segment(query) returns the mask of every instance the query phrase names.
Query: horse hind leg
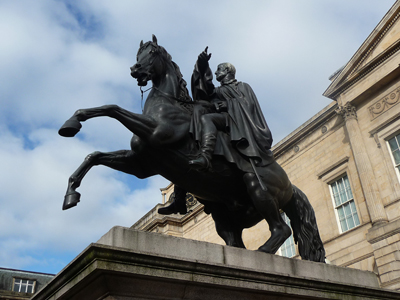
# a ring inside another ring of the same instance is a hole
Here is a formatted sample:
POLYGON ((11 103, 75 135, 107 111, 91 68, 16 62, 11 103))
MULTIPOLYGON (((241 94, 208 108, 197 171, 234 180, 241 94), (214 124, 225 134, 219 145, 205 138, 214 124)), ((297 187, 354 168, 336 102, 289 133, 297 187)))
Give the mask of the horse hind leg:
POLYGON ((213 204, 205 204, 211 212, 212 217, 215 223, 216 230, 218 234, 224 241, 226 245, 241 248, 246 248, 244 244, 242 239, 242 235, 243 227, 239 225, 235 216, 235 212, 231 212, 224 206, 213 204))
POLYGON ((278 202, 271 193, 270 191, 264 191, 261 186, 255 174, 248 173, 243 177, 246 184, 248 193, 251 198, 256 209, 268 223, 271 236, 258 250, 264 252, 274 254, 291 234, 291 229, 282 218, 279 212, 279 207, 278 202))

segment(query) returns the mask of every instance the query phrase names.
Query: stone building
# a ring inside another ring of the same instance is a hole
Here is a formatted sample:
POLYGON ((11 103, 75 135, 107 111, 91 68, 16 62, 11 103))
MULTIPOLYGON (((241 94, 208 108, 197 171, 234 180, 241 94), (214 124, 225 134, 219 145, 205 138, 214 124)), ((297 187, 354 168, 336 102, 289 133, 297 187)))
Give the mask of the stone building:
POLYGON ((30 299, 32 296, 34 294, 47 284, 51 279, 55 276, 51 274, 26 271, 4 268, 0 268, 0 299, 13 300, 30 299))
MULTIPOLYGON (((330 104, 274 146, 273 153, 278 163, 284 168, 292 182, 305 192, 314 208, 322 240, 326 250, 326 257, 329 262, 336 265, 375 272, 379 276, 381 287, 400 290, 400 107, 400 20, 400 0, 396 2, 345 66, 330 77, 331 83, 323 95, 333 100, 330 104)), ((184 216, 177 215, 163 216, 157 214, 157 209, 169 201, 172 196, 173 187, 171 185, 161 191, 163 196, 163 204, 158 205, 135 224, 131 228, 146 230, 192 239, 222 244, 222 239, 218 237, 211 217, 205 214, 200 204, 192 197, 188 196, 187 204, 191 212, 184 216)), ((269 235, 268 226, 264 221, 244 232, 244 241, 248 249, 256 249, 265 242, 269 235)), ((278 252, 282 255, 299 258, 293 241, 290 237, 278 252)))

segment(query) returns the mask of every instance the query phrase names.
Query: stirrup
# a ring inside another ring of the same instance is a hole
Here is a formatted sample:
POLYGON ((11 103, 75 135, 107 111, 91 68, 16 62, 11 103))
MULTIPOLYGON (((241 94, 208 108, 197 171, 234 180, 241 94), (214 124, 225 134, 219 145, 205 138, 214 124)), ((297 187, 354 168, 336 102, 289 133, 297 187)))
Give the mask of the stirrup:
POLYGON ((189 161, 189 164, 193 169, 201 171, 206 171, 209 169, 210 169, 211 164, 209 159, 207 158, 206 154, 202 153, 195 159, 189 161))

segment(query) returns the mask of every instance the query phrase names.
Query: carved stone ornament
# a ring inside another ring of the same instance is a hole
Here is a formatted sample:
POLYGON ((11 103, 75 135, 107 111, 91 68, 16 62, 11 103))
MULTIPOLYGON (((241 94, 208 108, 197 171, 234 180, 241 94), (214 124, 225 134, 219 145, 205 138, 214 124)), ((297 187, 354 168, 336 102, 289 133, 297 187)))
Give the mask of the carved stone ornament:
POLYGON ((337 110, 336 108, 336 113, 340 115, 346 120, 353 118, 357 119, 356 108, 348 102, 343 106, 338 106, 337 110))
POLYGON ((371 119, 372 120, 391 108, 395 105, 399 103, 400 93, 400 88, 397 88, 397 89, 391 92, 375 103, 371 106, 369 108, 370 115, 371 119))

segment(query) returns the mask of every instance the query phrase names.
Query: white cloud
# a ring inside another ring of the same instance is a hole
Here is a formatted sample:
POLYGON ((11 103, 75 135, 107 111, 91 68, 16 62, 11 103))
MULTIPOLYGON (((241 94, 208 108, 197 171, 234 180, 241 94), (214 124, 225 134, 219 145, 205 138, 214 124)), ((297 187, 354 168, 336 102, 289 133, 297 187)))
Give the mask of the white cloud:
POLYGON ((149 41, 153 32, 178 64, 188 83, 198 54, 207 46, 213 54, 211 64, 213 68, 222 61, 229 61, 237 66, 238 79, 248 82, 255 91, 277 142, 331 101, 320 96, 329 84, 328 77, 337 69, 347 62, 390 7, 394 1, 385 0, 323 1, 314 0, 256 1, 111 1, 87 0, 77 1, 1 1, 0 8, 0 83, 0 184, 1 188, 0 201, 0 266, 31 269, 36 271, 57 272, 88 244, 95 241, 114 225, 130 226, 161 200, 160 189, 169 183, 160 177, 140 180, 100 166, 92 169, 87 175, 79 189, 83 199, 78 206, 63 212, 61 208, 68 178, 90 152, 129 149, 130 132, 115 120, 104 118, 88 120, 75 138, 67 139, 57 136, 57 130, 77 109, 113 103, 140 114, 140 93, 135 81, 129 76, 129 67, 134 64, 137 50, 140 40, 149 41))

